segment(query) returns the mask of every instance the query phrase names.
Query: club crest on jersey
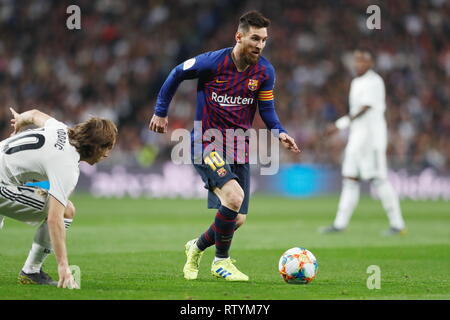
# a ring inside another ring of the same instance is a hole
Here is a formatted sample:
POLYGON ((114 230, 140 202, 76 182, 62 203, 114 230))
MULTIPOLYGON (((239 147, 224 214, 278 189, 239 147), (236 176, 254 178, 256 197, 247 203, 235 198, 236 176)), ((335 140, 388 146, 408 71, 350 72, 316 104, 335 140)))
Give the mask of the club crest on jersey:
POLYGON ((249 79, 248 82, 248 86, 249 90, 253 91, 257 90, 259 82, 258 80, 254 79, 249 79))
POLYGON ((217 174, 221 177, 224 177, 227 173, 226 169, 224 168, 220 168, 217 170, 217 174))

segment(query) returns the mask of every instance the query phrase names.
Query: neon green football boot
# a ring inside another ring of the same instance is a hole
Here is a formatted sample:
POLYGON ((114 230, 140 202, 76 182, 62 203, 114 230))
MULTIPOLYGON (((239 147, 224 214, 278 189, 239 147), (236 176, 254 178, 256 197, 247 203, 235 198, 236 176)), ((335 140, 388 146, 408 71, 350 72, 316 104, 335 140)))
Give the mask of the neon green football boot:
POLYGON ((200 262, 204 252, 199 249, 196 244, 197 240, 198 239, 194 239, 187 242, 185 246, 185 251, 187 259, 183 269, 184 278, 188 280, 193 280, 197 279, 199 268, 200 262))
POLYGON ((211 268, 211 272, 213 276, 218 278, 222 278, 228 281, 248 281, 249 277, 241 272, 232 263, 236 261, 229 258, 225 258, 227 259, 220 260, 213 262, 211 268))

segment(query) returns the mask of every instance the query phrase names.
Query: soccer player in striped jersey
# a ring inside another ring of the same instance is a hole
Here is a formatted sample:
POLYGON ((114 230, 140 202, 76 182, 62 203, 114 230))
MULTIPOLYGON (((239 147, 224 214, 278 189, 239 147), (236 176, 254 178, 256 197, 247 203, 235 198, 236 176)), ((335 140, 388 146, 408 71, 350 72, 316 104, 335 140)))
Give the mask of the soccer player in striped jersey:
POLYGON ((78 287, 70 271, 65 240, 65 230, 71 225, 76 209, 68 198, 77 184, 79 173, 79 162, 84 161, 92 165, 107 157, 117 138, 117 127, 108 119, 92 118, 71 128, 44 113, 37 110, 31 110, 19 114, 11 108, 13 115, 11 122, 14 132, 10 137, 0 142, 0 228, 3 227, 3 218, 8 217, 38 227, 27 259, 19 275, 19 282, 23 284, 31 284, 52 285, 64 288, 74 289, 78 287), (59 282, 53 281, 51 277, 41 269, 46 258, 53 250, 57 259, 59 282), (26 182, 49 181, 50 186, 47 190, 25 186, 26 182), (23 130, 29 125, 35 125, 36 129, 23 130))
MULTIPOLYGON (((180 83, 188 79, 198 79, 197 96, 197 104, 195 120, 201 123, 203 150, 202 159, 192 156, 194 166, 208 189, 208 207, 218 209, 215 218, 211 226, 196 239, 187 242, 185 248, 187 260, 183 270, 185 279, 197 279, 200 260, 206 248, 215 244, 215 258, 211 267, 211 275, 230 281, 248 281, 248 276, 238 270, 230 259, 229 252, 234 231, 245 222, 248 209, 250 188, 250 175, 248 153, 248 138, 245 142, 245 150, 244 157, 239 151, 239 146, 235 145, 227 147, 227 134, 232 129, 250 130, 257 108, 268 129, 277 129, 280 141, 285 148, 294 152, 300 152, 293 138, 289 136, 281 124, 274 108, 274 95, 275 71, 270 62, 261 55, 268 37, 267 28, 271 22, 257 11, 251 11, 241 16, 235 37, 236 43, 234 47, 201 54, 180 64, 172 70, 159 92, 154 114, 149 125, 150 130, 161 133, 167 133, 169 105, 180 83), (215 151, 206 151, 210 145, 204 135, 210 129, 217 129, 222 135, 223 139, 214 145, 215 151), (226 152, 226 162, 222 157, 226 152)), ((191 135, 193 150, 198 137, 194 129, 191 135)), ((233 144, 237 139, 231 138, 233 144)))

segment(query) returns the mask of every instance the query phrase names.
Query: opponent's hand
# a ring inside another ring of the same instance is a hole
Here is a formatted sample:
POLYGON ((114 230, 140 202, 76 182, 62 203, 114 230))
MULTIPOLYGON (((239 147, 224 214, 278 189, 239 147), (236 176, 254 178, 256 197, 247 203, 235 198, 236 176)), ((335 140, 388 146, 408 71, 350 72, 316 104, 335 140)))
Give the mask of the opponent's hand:
POLYGON ((280 133, 279 136, 279 138, 283 146, 287 149, 294 152, 295 153, 300 153, 300 149, 297 146, 294 139, 285 133, 280 133))
POLYGON ((12 132, 11 136, 15 134, 20 131, 21 127, 20 114, 16 112, 13 108, 9 108, 13 116, 13 117, 10 121, 13 128, 13 132, 12 132))
POLYGON ((58 288, 76 289, 80 289, 78 285, 74 279, 69 267, 67 266, 58 266, 59 281, 58 282, 58 288))
POLYGON ((149 124, 149 130, 159 133, 166 133, 168 128, 168 117, 160 117, 154 114, 149 124))

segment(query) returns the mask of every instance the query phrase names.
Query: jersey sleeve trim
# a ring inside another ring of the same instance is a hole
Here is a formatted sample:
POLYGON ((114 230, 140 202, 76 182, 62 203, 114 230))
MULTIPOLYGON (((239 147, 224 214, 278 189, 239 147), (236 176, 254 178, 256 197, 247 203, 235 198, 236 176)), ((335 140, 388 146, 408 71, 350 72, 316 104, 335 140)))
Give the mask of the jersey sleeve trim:
POLYGON ((259 92, 257 99, 260 101, 267 101, 274 100, 273 90, 263 90, 259 92))
POLYGON ((67 206, 68 200, 69 199, 65 200, 64 199, 58 196, 57 196, 53 193, 49 191, 48 190, 48 194, 54 198, 59 202, 65 207, 67 206))

